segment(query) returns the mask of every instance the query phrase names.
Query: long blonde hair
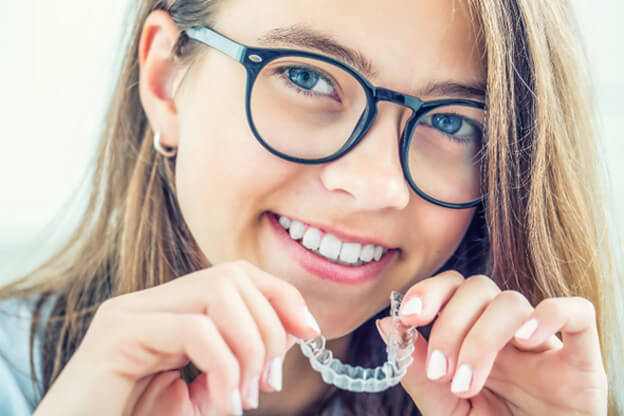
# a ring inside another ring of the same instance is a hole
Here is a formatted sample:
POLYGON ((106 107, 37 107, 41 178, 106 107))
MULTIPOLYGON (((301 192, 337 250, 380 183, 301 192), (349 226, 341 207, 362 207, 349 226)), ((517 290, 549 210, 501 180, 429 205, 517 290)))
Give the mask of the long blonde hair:
MULTIPOLYGON (((616 323, 620 270, 616 265, 615 248, 605 220, 605 185, 599 174, 598 151, 586 62, 571 9, 561 1, 510 0, 469 0, 470 9, 482 43, 487 71, 487 141, 484 165, 484 183, 490 195, 478 219, 486 226, 469 232, 457 252, 468 250, 471 241, 488 240, 472 270, 489 274, 502 288, 519 290, 535 305, 546 297, 584 296, 595 304, 603 358, 609 375, 609 414, 618 414, 615 392, 620 382, 616 377, 616 357, 622 356, 623 334, 616 323)), ((196 24, 212 24, 222 0, 141 0, 138 6, 128 45, 100 141, 91 197, 85 214, 75 232, 53 256, 34 271, 0 290, 0 298, 42 295, 33 317, 31 344, 39 324, 46 330, 43 352, 44 379, 41 387, 45 392, 62 369, 84 335, 94 311, 106 298, 154 286, 210 265, 202 255, 182 217, 177 204, 174 176, 175 159, 163 159, 152 149, 152 133, 139 98, 138 44, 145 19, 155 9, 166 9, 182 30, 196 24), (40 321, 41 305, 52 295, 56 296, 51 318, 40 321)), ((173 51, 179 65, 192 65, 201 50, 182 33, 173 51)))

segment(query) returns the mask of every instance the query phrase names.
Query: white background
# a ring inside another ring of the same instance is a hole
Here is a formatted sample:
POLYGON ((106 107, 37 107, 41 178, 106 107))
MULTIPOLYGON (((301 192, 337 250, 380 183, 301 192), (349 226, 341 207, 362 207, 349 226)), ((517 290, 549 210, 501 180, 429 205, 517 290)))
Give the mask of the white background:
MULTIPOLYGON (((120 60, 122 32, 129 25, 123 23, 128 0, 91 1, 77 0, 0 0, 0 78, 2 82, 0 108, 0 283, 29 270, 48 255, 70 231, 84 206, 86 187, 78 188, 84 178, 87 186, 95 147, 114 77, 120 60), (57 226, 59 218, 65 219, 57 226)), ((624 50, 621 41, 624 37, 621 21, 624 11, 624 3, 617 0, 590 1, 576 0, 575 4, 592 61, 605 154, 613 187, 612 208, 619 223, 612 226, 624 235, 623 219, 624 207, 624 144, 620 124, 624 107, 624 50)))

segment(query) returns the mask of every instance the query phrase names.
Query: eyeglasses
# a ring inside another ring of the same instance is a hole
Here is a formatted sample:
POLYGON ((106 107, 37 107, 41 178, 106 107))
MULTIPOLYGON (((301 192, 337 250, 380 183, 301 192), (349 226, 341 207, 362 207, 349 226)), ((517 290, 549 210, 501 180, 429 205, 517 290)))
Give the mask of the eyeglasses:
POLYGON ((279 157, 296 163, 315 164, 330 162, 345 155, 365 137, 377 114, 377 102, 388 101, 408 107, 413 111, 404 128, 399 145, 403 172, 412 189, 423 198, 435 204, 449 208, 459 209, 477 206, 486 195, 481 184, 481 151, 484 138, 485 104, 463 99, 445 99, 429 101, 388 89, 375 86, 352 67, 330 57, 301 50, 251 47, 236 42, 206 26, 194 26, 184 31, 188 37, 214 48, 231 57, 243 65, 247 71, 246 100, 246 113, 250 128, 258 141, 269 151, 279 157))

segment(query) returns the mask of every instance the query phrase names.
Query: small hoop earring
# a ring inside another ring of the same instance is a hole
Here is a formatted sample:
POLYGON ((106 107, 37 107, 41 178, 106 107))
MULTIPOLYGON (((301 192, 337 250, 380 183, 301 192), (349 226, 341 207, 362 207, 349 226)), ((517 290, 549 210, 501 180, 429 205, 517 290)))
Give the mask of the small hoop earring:
POLYGON ((173 156, 177 153, 177 149, 175 148, 171 148, 171 150, 166 150, 161 146, 160 139, 161 134, 162 133, 158 132, 156 134, 155 132, 153 144, 157 152, 168 158, 169 158, 173 156))

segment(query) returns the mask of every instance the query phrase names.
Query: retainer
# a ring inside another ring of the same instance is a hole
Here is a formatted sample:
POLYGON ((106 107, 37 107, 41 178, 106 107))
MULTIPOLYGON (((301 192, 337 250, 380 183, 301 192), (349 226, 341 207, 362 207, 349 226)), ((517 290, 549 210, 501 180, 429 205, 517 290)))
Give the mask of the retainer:
POLYGON ((354 367, 335 358, 330 350, 325 349, 326 338, 321 335, 309 340, 305 340, 294 337, 305 356, 309 358, 312 368, 321 373, 322 378, 325 383, 335 385, 342 389, 358 392, 377 392, 382 391, 399 383, 402 378, 406 373, 409 366, 413 361, 414 344, 418 336, 418 332, 415 326, 408 327, 402 324, 397 316, 403 296, 398 291, 392 291, 390 296, 391 306, 392 328, 386 348, 387 360, 384 364, 375 368, 364 368, 360 366, 354 367))

